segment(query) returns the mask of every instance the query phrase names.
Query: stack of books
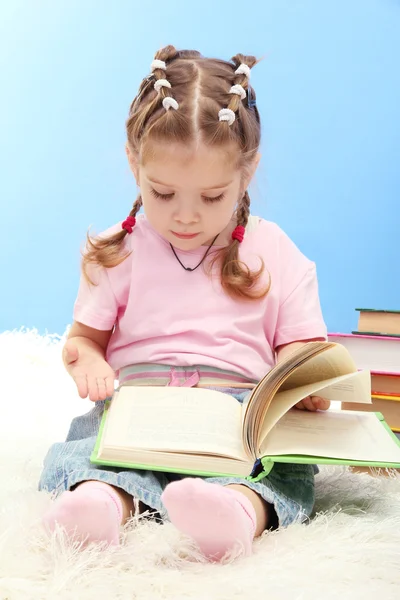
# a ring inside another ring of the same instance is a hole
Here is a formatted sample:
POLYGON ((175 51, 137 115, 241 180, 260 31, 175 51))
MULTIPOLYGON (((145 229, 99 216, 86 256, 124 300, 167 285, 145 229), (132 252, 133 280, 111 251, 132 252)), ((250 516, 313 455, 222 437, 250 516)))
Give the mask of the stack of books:
POLYGON ((329 341, 340 343, 348 349, 359 369, 370 370, 371 376, 372 404, 360 406, 356 403, 342 403, 342 408, 348 410, 368 410, 382 413, 386 421, 394 432, 400 432, 400 311, 390 310, 364 309, 359 308, 355 310, 359 312, 358 329, 350 334, 340 333, 329 334, 329 341))

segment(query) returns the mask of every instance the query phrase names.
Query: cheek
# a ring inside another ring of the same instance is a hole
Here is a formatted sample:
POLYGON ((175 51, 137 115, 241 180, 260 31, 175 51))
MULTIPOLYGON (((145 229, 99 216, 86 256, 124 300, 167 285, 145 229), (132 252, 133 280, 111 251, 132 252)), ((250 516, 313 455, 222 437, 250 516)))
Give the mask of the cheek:
POLYGON ((143 209, 147 218, 151 223, 159 228, 165 223, 167 218, 170 213, 168 202, 164 202, 160 201, 155 198, 150 194, 150 198, 147 194, 142 194, 143 209))
POLYGON ((237 201, 236 196, 233 195, 220 202, 215 205, 210 205, 214 213, 222 218, 230 218, 234 211, 237 201))

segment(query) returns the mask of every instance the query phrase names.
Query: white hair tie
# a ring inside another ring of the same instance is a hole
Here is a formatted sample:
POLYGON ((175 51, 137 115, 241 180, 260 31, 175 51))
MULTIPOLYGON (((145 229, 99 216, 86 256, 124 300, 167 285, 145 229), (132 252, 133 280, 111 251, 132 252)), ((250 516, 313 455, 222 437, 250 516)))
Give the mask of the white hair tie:
POLYGON ((231 94, 235 94, 240 96, 242 100, 246 98, 247 94, 245 90, 240 84, 235 84, 237 85, 232 86, 229 92, 231 94))
POLYGON ((159 93, 162 87, 172 88, 171 87, 171 85, 169 81, 165 79, 159 79, 155 82, 154 87, 158 94, 159 93))
POLYGON ((249 80, 251 71, 250 67, 247 64, 243 63, 242 62, 235 72, 236 75, 242 74, 246 75, 249 80))
POLYGON ((219 111, 218 116, 219 114, 219 121, 227 121, 229 126, 231 126, 234 122, 236 118, 235 112, 228 108, 224 108, 219 111))
POLYGON ((173 98, 168 96, 163 99, 162 103, 165 110, 170 110, 168 109, 173 108, 174 110, 178 110, 179 109, 179 105, 177 101, 173 98))
POLYGON ((166 64, 165 62, 158 59, 154 59, 152 62, 150 67, 152 72, 153 72, 157 69, 166 70, 166 64))

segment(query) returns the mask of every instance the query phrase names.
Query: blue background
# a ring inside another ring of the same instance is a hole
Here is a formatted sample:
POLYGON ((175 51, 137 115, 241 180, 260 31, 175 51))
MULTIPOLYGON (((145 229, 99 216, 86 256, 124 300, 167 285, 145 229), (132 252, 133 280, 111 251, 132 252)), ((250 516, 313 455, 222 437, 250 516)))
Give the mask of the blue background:
POLYGON ((309 257, 317 262, 323 311, 330 331, 349 331, 356 327, 355 306, 400 308, 399 230, 400 154, 400 2, 396 0, 270 0, 246 2, 203 0, 199 3, 172 0, 147 2, 91 0, 11 1, 0 7, 0 155, 1 253, 0 331, 25 326, 62 334, 70 322, 79 276, 79 250, 89 225, 99 232, 127 215, 137 191, 126 163, 124 121, 141 79, 147 75, 155 50, 168 43, 228 59, 239 51, 265 58, 251 73, 263 122, 262 164, 252 191, 253 212, 277 222, 309 257))

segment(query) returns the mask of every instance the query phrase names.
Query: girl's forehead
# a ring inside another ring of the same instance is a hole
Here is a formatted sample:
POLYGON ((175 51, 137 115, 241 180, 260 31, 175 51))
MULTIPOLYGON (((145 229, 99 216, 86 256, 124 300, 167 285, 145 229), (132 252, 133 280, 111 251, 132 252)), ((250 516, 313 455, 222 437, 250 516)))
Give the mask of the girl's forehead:
POLYGON ((212 151, 189 154, 183 150, 174 152, 171 148, 163 155, 154 157, 146 162, 143 168, 145 176, 152 182, 175 188, 191 188, 214 189, 226 187, 235 181, 240 175, 232 160, 227 160, 226 153, 212 151))
POLYGON ((201 143, 194 145, 188 145, 180 143, 168 143, 147 144, 141 156, 140 164, 147 169, 164 168, 167 164, 169 168, 194 168, 230 170, 235 168, 239 161, 240 155, 239 149, 233 144, 228 146, 220 147, 211 147, 201 143))

